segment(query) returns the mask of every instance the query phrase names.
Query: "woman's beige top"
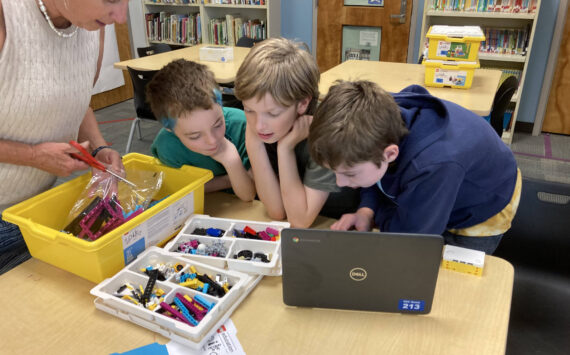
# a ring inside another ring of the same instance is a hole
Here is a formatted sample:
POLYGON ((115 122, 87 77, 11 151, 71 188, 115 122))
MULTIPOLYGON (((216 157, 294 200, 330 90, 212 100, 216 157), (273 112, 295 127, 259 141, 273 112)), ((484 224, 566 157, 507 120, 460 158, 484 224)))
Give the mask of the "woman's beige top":
MULTIPOLYGON (((72 38, 62 38, 51 29, 39 9, 35 0, 8 0, 2 2, 6 28, 6 40, 0 52, 0 139, 32 144, 47 142, 66 142, 77 137, 80 125, 88 108, 96 71, 99 47, 99 31, 90 32, 80 28, 72 38)), ((44 171, 30 167, 0 163, 0 211, 51 187, 57 177, 44 171)), ((62 31, 73 31, 73 27, 62 31)))

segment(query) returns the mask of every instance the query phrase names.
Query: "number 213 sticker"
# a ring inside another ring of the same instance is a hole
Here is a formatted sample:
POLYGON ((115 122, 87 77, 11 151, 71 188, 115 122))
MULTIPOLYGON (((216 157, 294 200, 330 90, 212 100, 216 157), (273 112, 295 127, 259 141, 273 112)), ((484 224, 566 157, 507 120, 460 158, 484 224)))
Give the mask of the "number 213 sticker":
POLYGON ((425 306, 425 301, 421 300, 410 300, 400 299, 399 302, 398 308, 399 310, 416 312, 423 311, 425 306))

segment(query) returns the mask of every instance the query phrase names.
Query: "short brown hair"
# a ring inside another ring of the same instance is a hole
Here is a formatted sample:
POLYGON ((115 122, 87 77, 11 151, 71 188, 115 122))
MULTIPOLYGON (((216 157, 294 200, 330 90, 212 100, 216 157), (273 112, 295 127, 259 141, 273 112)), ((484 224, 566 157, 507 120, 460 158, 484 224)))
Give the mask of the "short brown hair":
POLYGON ((152 110, 156 118, 160 120, 168 118, 175 119, 179 117, 185 112, 190 112, 196 109, 202 109, 207 110, 211 108, 212 104, 216 102, 215 97, 214 90, 219 88, 215 80, 213 73, 204 65, 195 62, 179 59, 169 63, 156 73, 153 78, 146 87, 146 95, 152 110))
POLYGON ((316 163, 327 166, 333 169, 342 164, 349 166, 359 163, 369 161, 379 166, 383 160, 383 151, 389 144, 398 144, 408 131, 401 116, 399 108, 392 96, 377 85, 369 81, 338 81, 330 89, 315 113, 310 129, 309 137, 310 153, 316 163))
POLYGON ((318 99, 318 85, 320 77, 320 71, 313 56, 308 51, 305 44, 282 38, 270 38, 255 45, 250 51, 241 65, 236 76, 234 92, 236 97, 241 101, 250 99, 263 97, 266 93, 270 93, 276 102, 284 107, 288 107, 307 97, 311 97, 312 99, 306 113, 313 113, 318 99))

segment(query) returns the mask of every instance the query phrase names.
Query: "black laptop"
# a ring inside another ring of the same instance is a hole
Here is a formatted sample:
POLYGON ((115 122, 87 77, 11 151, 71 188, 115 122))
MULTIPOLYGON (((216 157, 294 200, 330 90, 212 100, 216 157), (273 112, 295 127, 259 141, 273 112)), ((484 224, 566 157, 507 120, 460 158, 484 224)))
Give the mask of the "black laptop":
POLYGON ((304 307, 330 308, 356 310, 425 314, 430 313, 442 255, 443 238, 438 235, 323 230, 309 229, 290 229, 282 229, 281 243, 283 274, 283 300, 286 305, 304 307))

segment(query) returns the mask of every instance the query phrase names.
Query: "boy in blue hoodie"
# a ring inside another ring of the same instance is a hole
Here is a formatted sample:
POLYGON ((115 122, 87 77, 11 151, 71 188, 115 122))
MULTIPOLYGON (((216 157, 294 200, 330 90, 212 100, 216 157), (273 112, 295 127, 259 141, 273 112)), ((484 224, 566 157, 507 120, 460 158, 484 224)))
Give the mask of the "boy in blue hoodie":
POLYGON ((442 235, 448 244, 484 251, 490 255, 494 252, 505 232, 509 229, 519 203, 521 188, 521 177, 512 153, 485 120, 460 106, 431 96, 422 86, 411 86, 392 96, 372 82, 364 81, 349 82, 341 81, 333 86, 317 110, 310 128, 309 139, 311 155, 317 163, 334 170, 338 186, 362 187, 360 205, 356 213, 343 215, 331 228, 342 230, 370 230, 374 225, 384 232, 430 233, 442 235))

